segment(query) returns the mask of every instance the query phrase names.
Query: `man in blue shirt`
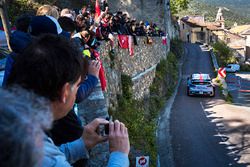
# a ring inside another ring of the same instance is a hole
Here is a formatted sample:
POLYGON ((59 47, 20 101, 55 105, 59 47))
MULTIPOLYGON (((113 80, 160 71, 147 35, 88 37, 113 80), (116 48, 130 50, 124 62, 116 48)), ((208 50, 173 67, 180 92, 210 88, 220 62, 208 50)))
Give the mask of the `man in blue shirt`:
MULTIPOLYGON (((25 89, 34 91, 37 94, 49 99, 51 103, 51 110, 53 115, 53 119, 57 120, 65 116, 70 110, 72 108, 76 98, 77 91, 81 82, 85 77, 86 72, 83 66, 84 63, 81 55, 75 47, 67 40, 61 37, 47 34, 33 41, 29 47, 27 47, 21 55, 17 57, 7 81, 7 87, 14 85, 19 85, 25 89)), ((88 157, 88 150, 95 146, 98 143, 109 140, 111 156, 107 166, 118 166, 125 167, 129 166, 128 154, 130 147, 127 129, 124 124, 118 121, 109 123, 107 120, 97 118, 93 121, 85 126, 82 137, 75 141, 63 144, 59 147, 55 146, 52 140, 48 137, 45 138, 45 141, 43 166, 56 166, 60 167, 69 166, 79 159, 88 157), (101 136, 97 134, 97 130, 100 124, 109 124, 109 136, 101 136)))

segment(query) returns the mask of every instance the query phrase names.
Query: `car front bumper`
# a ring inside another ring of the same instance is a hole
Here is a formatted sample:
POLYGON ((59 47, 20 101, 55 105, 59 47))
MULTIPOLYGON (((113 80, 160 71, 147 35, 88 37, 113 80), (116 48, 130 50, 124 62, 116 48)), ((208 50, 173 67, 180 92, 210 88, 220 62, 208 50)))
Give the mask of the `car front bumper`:
POLYGON ((198 91, 190 90, 189 93, 189 95, 193 95, 202 96, 213 96, 214 94, 214 92, 212 91, 198 91))

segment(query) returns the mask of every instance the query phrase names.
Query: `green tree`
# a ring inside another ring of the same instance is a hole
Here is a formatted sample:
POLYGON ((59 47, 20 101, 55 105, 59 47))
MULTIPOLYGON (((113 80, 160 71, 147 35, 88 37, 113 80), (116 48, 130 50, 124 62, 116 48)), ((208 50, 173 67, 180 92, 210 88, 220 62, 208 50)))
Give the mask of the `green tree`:
POLYGON ((216 55, 217 59, 218 62, 220 66, 225 66, 229 63, 234 63, 236 62, 236 58, 234 56, 232 51, 227 45, 225 42, 217 42, 212 45, 213 46, 213 50, 216 55))
POLYGON ((190 4, 190 0, 170 0, 170 4, 171 12, 173 15, 178 13, 179 12, 183 10, 186 10, 188 7, 189 2, 190 4))

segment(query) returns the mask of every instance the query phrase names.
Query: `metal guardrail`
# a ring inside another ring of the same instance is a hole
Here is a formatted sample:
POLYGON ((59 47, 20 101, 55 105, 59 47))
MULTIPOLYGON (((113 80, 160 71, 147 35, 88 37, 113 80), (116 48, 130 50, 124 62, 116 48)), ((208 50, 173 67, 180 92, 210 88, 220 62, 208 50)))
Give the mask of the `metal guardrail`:
POLYGON ((213 49, 210 49, 210 53, 214 67, 216 70, 217 72, 219 68, 219 67, 216 57, 212 50, 213 49))

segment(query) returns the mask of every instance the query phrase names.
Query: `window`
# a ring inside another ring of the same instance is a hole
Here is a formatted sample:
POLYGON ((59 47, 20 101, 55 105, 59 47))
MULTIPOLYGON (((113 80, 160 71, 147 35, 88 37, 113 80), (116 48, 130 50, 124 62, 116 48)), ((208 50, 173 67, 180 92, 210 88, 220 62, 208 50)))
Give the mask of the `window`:
POLYGON ((203 31, 203 27, 201 27, 201 31, 203 31))

